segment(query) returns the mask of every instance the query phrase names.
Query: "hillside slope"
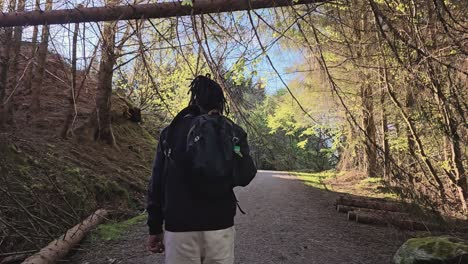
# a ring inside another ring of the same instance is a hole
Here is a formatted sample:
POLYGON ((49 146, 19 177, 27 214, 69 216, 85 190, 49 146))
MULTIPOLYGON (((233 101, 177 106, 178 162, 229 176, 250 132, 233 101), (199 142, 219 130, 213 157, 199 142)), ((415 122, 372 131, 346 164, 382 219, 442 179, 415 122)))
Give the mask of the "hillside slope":
MULTIPOLYGON (((131 122, 123 113, 127 105, 117 96, 112 97, 113 127, 118 147, 112 147, 96 142, 89 138, 72 137, 66 141, 59 136, 64 123, 69 105, 68 94, 69 65, 56 54, 49 53, 46 67, 47 71, 42 89, 40 113, 30 113, 28 109, 31 93, 20 84, 12 97, 14 108, 14 124, 5 131, 0 131, 0 219, 0 253, 38 249, 100 207, 112 208, 113 216, 120 217, 144 208, 144 199, 156 142, 154 138, 137 123, 131 122)), ((78 115, 74 127, 85 125, 94 108, 95 77, 91 76, 85 82, 77 104, 78 115)), ((27 64, 24 55, 18 70, 23 71, 27 64)), ((22 49, 22 53, 28 54, 30 48, 26 45, 22 49)), ((8 95, 13 91, 6 91, 8 95)))

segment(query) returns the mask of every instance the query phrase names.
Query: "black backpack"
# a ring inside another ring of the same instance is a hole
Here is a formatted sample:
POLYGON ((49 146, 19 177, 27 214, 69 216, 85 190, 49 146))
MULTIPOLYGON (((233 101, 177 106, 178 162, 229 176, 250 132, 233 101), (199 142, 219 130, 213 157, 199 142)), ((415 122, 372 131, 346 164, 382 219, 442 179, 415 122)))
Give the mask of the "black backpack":
POLYGON ((257 171, 256 167, 250 155, 249 147, 247 141, 247 134, 242 128, 226 117, 218 114, 202 114, 199 108, 195 106, 189 106, 178 114, 167 130, 165 142, 163 144, 163 150, 168 158, 177 157, 177 160, 172 159, 176 165, 183 167, 186 171, 188 182, 192 191, 199 197, 215 199, 227 198, 232 196, 232 188, 238 186, 247 186, 255 176, 257 171), (171 131, 175 126, 180 118, 191 118, 190 128, 188 131, 186 139, 186 148, 184 153, 173 153, 171 146, 174 146, 171 136, 171 131))

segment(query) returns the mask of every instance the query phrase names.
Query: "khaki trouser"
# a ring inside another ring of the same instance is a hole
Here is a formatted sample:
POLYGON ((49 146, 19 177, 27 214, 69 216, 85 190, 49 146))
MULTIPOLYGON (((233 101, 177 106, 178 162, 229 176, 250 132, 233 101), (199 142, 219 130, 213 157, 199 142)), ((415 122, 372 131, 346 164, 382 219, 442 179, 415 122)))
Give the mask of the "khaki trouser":
POLYGON ((170 232, 166 231, 164 236, 165 250, 165 264, 234 264, 234 250, 235 228, 231 227, 226 229, 211 231, 183 232, 170 232))

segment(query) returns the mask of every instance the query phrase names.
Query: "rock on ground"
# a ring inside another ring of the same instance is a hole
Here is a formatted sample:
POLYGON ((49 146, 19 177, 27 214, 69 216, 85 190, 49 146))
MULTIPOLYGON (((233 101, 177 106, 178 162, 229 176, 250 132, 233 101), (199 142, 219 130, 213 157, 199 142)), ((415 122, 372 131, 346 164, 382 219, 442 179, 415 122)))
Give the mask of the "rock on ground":
POLYGON ((408 241, 403 244, 395 255, 395 264, 464 264, 468 263, 468 242, 457 238, 445 236, 439 237, 426 237, 409 239, 408 241))

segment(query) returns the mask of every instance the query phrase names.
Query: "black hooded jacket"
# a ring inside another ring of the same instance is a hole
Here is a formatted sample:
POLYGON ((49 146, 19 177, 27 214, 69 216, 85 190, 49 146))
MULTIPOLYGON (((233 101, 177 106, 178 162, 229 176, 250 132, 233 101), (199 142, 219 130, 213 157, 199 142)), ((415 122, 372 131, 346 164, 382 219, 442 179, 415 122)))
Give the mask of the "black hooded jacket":
MULTIPOLYGON (((236 199, 233 191, 231 196, 221 200, 208 200, 198 198, 191 192, 188 179, 191 176, 180 160, 175 161, 167 157, 163 152, 163 142, 167 138, 168 130, 167 128, 162 131, 158 145, 152 171, 148 192, 148 197, 147 206, 149 231, 151 235, 162 233, 164 223, 164 229, 173 232, 204 231, 225 229, 234 225, 234 217, 236 213, 236 199)), ((174 121, 171 127, 171 141, 174 142, 174 149, 173 153, 182 153, 186 148, 186 138, 194 116, 188 115, 174 121)))

